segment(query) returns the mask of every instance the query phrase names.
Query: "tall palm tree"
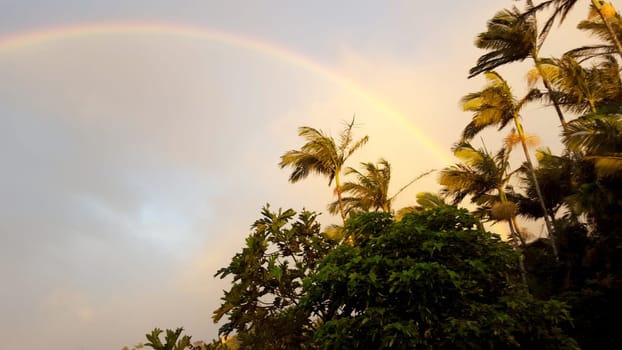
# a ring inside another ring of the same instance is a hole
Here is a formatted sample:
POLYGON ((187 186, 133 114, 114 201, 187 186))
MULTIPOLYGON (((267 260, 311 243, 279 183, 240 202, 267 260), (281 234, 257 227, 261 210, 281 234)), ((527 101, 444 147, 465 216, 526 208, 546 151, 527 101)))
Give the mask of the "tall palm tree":
POLYGON ((463 110, 473 112, 473 116, 472 120, 465 128, 463 132, 463 141, 469 141, 476 135, 485 128, 492 126, 498 126, 499 130, 504 127, 512 120, 524 153, 528 168, 534 182, 545 221, 549 237, 556 255, 556 248, 554 242, 552 222, 547 213, 548 213, 537 179, 532 160, 528 150, 527 139, 520 118, 520 111, 525 104, 531 100, 540 97, 539 91, 535 90, 531 90, 523 99, 519 100, 515 99, 508 84, 500 75, 492 71, 485 73, 489 83, 481 91, 468 94, 462 98, 463 110))
MULTIPOLYGON (((542 61, 539 56, 539 52, 542 41, 538 41, 536 15, 526 15, 515 7, 510 10, 505 9, 496 13, 487 23, 487 30, 478 35, 475 42, 476 47, 489 51, 478 59, 476 65, 469 70, 469 78, 495 69, 506 64, 531 58, 537 70, 540 71, 542 61)), ((565 128, 566 122, 562 111, 552 92, 552 88, 547 76, 541 73, 543 84, 549 93, 562 127, 565 128)))
POLYGON ((515 219, 516 205, 508 199, 506 187, 513 173, 509 171, 509 149, 503 148, 493 155, 485 148, 476 149, 468 142, 457 144, 454 148, 454 154, 462 161, 440 171, 439 182, 443 187, 440 191, 444 197, 453 199, 454 204, 461 202, 466 196, 470 196, 471 202, 478 205, 477 214, 483 218, 488 218, 494 221, 507 221, 512 239, 524 245, 525 241, 520 233, 515 219))
POLYGON ((354 141, 352 133, 355 121, 354 117, 351 122, 347 123, 341 133, 337 143, 332 137, 317 129, 305 126, 299 128, 299 135, 305 139, 306 143, 298 150, 290 150, 282 155, 279 165, 282 168, 289 167, 294 168, 289 179, 292 184, 306 178, 309 174, 314 173, 327 177, 329 186, 335 183, 335 191, 339 205, 339 212, 344 223, 345 223, 346 216, 342 196, 341 173, 344 165, 348 158, 368 141, 368 135, 354 141))

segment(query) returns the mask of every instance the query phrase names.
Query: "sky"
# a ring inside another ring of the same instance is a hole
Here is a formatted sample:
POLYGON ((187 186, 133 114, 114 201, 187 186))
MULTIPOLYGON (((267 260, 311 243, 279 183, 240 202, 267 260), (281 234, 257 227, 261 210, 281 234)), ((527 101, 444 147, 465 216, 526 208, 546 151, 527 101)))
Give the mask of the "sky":
MULTIPOLYGON (((120 349, 144 340, 143 334, 154 328, 184 327, 196 340, 216 338, 218 326, 210 318, 229 282, 212 277, 241 248, 262 207, 323 210, 332 199, 326 178, 312 178, 297 184, 288 183, 289 172, 278 168, 280 154, 303 145, 296 133, 299 126, 312 126, 336 136, 346 122, 356 116, 356 136, 369 135, 371 141, 349 161, 352 166, 384 157, 393 165, 392 190, 395 191, 425 170, 439 169, 454 162, 449 150, 470 116, 460 111, 457 101, 465 94, 482 87, 482 78, 467 80, 467 71, 481 53, 472 45, 475 35, 485 29, 485 23, 499 9, 516 4, 512 1, 473 0, 464 3, 455 1, 0 0, 0 337, 3 348, 120 349)), ((533 118, 526 132, 535 131, 545 144, 555 148, 559 128, 549 110, 546 117, 533 118)), ((436 175, 428 175, 398 197, 395 207, 413 205, 416 192, 437 191, 436 175)), ((520 87, 524 80, 521 69, 508 69, 506 73, 520 87)), ((325 212, 321 217, 323 224, 338 222, 325 212)), ((545 114, 540 106, 526 112, 536 115, 545 114)), ((575 33, 556 41, 560 47, 575 33)))

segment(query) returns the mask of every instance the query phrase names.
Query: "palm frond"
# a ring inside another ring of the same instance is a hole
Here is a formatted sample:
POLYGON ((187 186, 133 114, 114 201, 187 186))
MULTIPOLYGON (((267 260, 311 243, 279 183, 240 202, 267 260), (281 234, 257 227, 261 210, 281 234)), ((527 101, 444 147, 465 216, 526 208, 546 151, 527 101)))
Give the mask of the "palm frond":
POLYGON ((594 161, 596 170, 599 177, 605 177, 618 176, 616 177, 622 176, 622 154, 617 155, 601 156, 589 156, 584 158, 594 161))
POLYGON ((594 45, 590 46, 584 46, 567 51, 564 55, 567 55, 575 58, 579 58, 579 62, 580 62, 599 56, 615 54, 617 53, 616 47, 612 45, 594 45))
POLYGON ((421 192, 416 194, 416 201, 419 207, 424 209, 429 208, 434 208, 448 205, 442 197, 437 194, 435 194, 428 192, 421 192))
POLYGON ((570 151, 581 152, 589 156, 598 155, 605 155, 622 152, 622 117, 619 115, 595 115, 593 116, 581 117, 569 123, 567 129, 563 135, 563 141, 570 151))
POLYGON ((513 62, 521 61, 530 56, 536 44, 536 29, 535 22, 529 17, 524 16, 515 6, 511 9, 505 9, 498 12, 487 22, 487 30, 479 34, 475 41, 475 45, 479 48, 491 51, 478 58, 476 65, 469 70, 469 78, 494 69, 502 65, 513 62))
POLYGON ((517 109, 516 102, 506 81, 497 73, 490 71, 485 74, 488 83, 481 91, 467 94, 461 99, 461 103, 464 110, 473 112, 472 121, 463 129, 462 141, 469 141, 482 130, 491 126, 496 126, 500 129, 504 128, 508 122, 512 121, 517 109))
POLYGON ((568 14, 574 7, 578 0, 548 0, 527 9, 524 16, 533 16, 539 12, 553 7, 552 13, 546 21, 539 34, 541 42, 545 39, 556 21, 560 24, 564 22, 568 14))
MULTIPOLYGON (((593 14, 586 20, 581 21, 577 26, 578 29, 586 31, 590 34, 611 45, 615 44, 613 39, 605 24, 597 13, 598 12, 593 12, 593 14)), ((619 16, 608 17, 608 21, 614 31, 614 33, 618 38, 622 38, 622 18, 619 16)), ((592 6, 592 10, 595 11, 593 8, 592 6)))

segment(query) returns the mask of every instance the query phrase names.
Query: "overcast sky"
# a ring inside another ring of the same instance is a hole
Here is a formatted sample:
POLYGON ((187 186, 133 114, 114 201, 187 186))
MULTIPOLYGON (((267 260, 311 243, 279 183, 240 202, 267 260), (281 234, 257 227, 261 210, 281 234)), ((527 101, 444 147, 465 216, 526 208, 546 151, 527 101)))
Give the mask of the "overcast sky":
MULTIPOLYGON (((302 145, 295 128, 306 124, 335 134, 356 114, 358 136, 369 135, 371 140, 349 165, 384 157, 393 164, 393 192, 423 171, 448 165, 452 160, 449 149, 470 117, 458 109, 459 97, 484 85, 483 78, 466 80, 467 71, 480 53, 471 44, 496 10, 516 4, 512 1, 292 1, 125 0, 0 0, 0 329, 3 348, 28 348, 110 350, 138 343, 150 329, 184 326, 195 339, 210 340, 218 335, 210 317, 228 283, 212 277, 239 249, 265 202, 277 207, 323 211, 332 194, 323 178, 288 184, 288 172, 277 167, 281 153, 302 145), (124 26, 133 30, 62 35, 63 27, 124 26), (226 33, 239 41, 216 40, 208 35, 196 35, 197 31, 226 33), (62 33, 32 41, 29 33, 62 33), (158 31, 140 31, 146 25, 159 27, 158 31), (192 26, 195 35, 182 34, 192 26)), ((548 115, 525 128, 553 144, 559 131, 549 110, 548 115)), ((413 204, 415 192, 438 190, 433 174, 400 196, 397 206, 413 204)), ((521 80, 523 72, 508 70, 508 76, 521 80)), ((336 218, 323 214, 323 223, 335 222, 336 218)))

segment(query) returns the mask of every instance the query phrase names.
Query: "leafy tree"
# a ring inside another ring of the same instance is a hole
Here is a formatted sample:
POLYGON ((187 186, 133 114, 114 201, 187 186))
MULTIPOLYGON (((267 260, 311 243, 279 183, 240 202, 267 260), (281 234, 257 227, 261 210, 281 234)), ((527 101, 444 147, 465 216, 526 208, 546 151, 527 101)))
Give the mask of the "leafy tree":
MULTIPOLYGON (((132 350, 148 347, 157 350, 204 350, 201 341, 194 344, 191 343, 191 336, 186 335, 182 336, 183 328, 180 327, 175 330, 167 329, 166 328, 164 342, 160 336, 163 332, 160 328, 155 328, 152 332, 145 335, 148 341, 148 342, 144 344, 140 343, 133 347, 132 350)), ((123 350, 128 350, 128 347, 124 347, 123 350)))
POLYGON ((239 340, 237 336, 226 336, 218 340, 214 340, 208 344, 204 344, 202 350, 236 350, 240 349, 240 344, 239 340))
POLYGON ((293 209, 272 211, 267 204, 262 211, 262 217, 252 225, 253 232, 247 237, 245 247, 233 257, 229 265, 218 270, 216 276, 222 278, 233 276, 232 286, 222 297, 222 304, 214 313, 213 318, 216 323, 224 317, 227 321, 220 327, 219 334, 226 336, 236 331, 241 349, 299 349, 309 341, 308 332, 311 326, 311 320, 297 307, 302 295, 302 280, 315 271, 318 261, 332 249, 335 243, 320 232, 320 225, 317 221, 317 214, 304 210, 297 215, 293 209))
POLYGON ((330 187, 334 179, 335 185, 335 191, 339 205, 339 211, 343 221, 345 222, 346 216, 342 195, 341 173, 345 163, 350 156, 368 142, 368 135, 355 141, 352 134, 352 130, 354 126, 354 117, 351 122, 347 124, 341 133, 338 142, 320 130, 305 126, 299 128, 299 136, 303 137, 307 142, 302 146, 300 150, 291 150, 282 155, 279 165, 282 168, 289 167, 293 168, 289 181, 294 183, 306 178, 310 173, 314 173, 328 177, 330 187))
POLYGON ((409 213, 398 223, 387 213, 367 213, 356 216, 348 221, 346 228, 352 238, 352 243, 339 246, 321 261, 317 272, 305 281, 305 295, 301 305, 323 320, 314 334, 316 345, 322 349, 578 349, 576 342, 563 333, 561 327, 569 324, 568 306, 558 301, 539 301, 526 292, 521 282, 516 253, 496 236, 478 229, 476 220, 463 209, 452 207, 437 207, 418 213, 409 213))

